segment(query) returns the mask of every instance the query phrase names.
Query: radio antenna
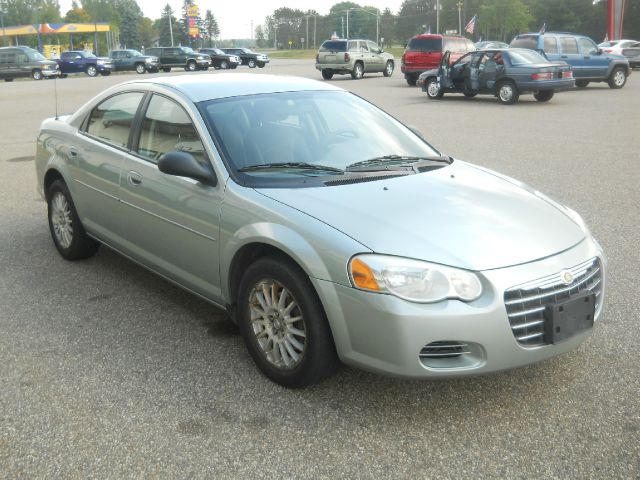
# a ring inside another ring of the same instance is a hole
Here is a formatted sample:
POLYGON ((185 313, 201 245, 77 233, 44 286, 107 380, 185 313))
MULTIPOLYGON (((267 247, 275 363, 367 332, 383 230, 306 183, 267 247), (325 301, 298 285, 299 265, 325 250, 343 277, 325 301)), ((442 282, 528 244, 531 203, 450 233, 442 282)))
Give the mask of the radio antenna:
POLYGON ((57 79, 58 75, 54 76, 54 85, 55 109, 55 120, 58 120, 58 100, 57 83, 57 79))

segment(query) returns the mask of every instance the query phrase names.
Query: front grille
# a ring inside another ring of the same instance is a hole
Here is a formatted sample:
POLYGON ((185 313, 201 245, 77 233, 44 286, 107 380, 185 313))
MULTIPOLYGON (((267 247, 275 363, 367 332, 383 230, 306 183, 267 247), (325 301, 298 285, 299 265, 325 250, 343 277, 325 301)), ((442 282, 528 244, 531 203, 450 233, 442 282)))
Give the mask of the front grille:
POLYGON ((505 291, 504 298, 508 317, 513 334, 519 344, 530 347, 545 345, 551 343, 545 336, 545 310, 547 306, 577 297, 585 292, 590 291, 596 295, 596 311, 598 310, 602 300, 602 273, 601 264, 599 258, 595 258, 564 271, 511 288, 505 291), (568 271, 574 279, 569 285, 564 281, 564 276, 568 271))
POLYGON ((432 342, 424 346, 419 353, 419 358, 430 358, 434 359, 441 358, 455 358, 465 354, 469 354, 470 352, 466 343, 455 341, 435 341, 437 342, 432 342))

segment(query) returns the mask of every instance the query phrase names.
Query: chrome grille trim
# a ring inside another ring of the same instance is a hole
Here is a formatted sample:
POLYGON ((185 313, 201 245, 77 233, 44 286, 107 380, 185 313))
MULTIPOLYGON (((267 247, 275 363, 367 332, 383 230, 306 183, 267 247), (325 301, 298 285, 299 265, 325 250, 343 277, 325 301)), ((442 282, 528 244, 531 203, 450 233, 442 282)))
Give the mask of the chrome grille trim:
POLYGON ((466 343, 457 341, 437 341, 426 345, 422 348, 419 354, 419 358, 457 357, 462 355, 471 353, 466 343))
POLYGON ((546 307, 581 295, 588 291, 594 293, 596 297, 596 310, 598 310, 602 300, 601 296, 602 269, 600 259, 596 257, 590 260, 554 274, 507 289, 504 294, 505 307, 513 335, 520 345, 527 347, 533 347, 545 345, 549 343, 545 337, 545 313, 546 307), (568 285, 563 281, 563 274, 569 271, 574 279, 572 283, 568 285))

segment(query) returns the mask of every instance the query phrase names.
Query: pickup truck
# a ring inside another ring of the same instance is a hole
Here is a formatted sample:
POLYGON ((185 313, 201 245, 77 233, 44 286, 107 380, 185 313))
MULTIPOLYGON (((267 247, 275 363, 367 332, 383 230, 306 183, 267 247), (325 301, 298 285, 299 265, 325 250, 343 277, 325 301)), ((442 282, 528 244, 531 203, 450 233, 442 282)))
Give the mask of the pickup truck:
POLYGON ((113 65, 112 60, 108 57, 96 57, 93 53, 85 51, 68 51, 62 53, 60 59, 57 60, 58 66, 61 73, 61 77, 65 77, 70 73, 79 73, 83 72, 91 77, 95 77, 99 73, 104 76, 110 75, 113 69, 113 65))
POLYGON ((138 51, 133 49, 125 49, 123 50, 115 50, 111 51, 110 56, 113 62, 115 72, 116 71, 130 71, 134 70, 139 74, 143 74, 147 72, 153 73, 159 71, 159 61, 158 57, 144 55, 138 51))

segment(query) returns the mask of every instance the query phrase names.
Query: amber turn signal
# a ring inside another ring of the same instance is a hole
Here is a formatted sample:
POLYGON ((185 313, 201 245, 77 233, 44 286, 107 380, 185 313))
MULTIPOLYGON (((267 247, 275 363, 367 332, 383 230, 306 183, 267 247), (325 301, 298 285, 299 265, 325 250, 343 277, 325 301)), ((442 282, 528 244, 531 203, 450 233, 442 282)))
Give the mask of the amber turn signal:
POLYGON ((356 287, 363 289, 375 291, 380 291, 380 287, 376 281, 373 273, 369 266, 359 259, 356 258, 350 263, 352 279, 356 287))

